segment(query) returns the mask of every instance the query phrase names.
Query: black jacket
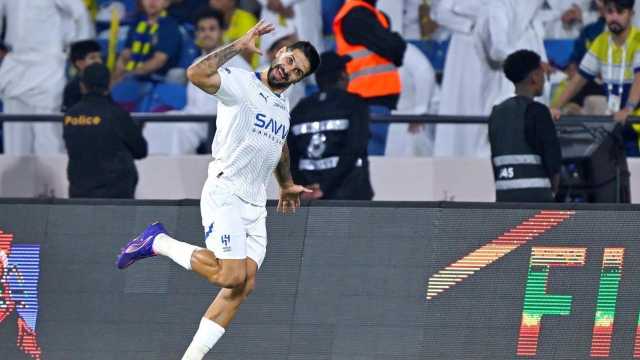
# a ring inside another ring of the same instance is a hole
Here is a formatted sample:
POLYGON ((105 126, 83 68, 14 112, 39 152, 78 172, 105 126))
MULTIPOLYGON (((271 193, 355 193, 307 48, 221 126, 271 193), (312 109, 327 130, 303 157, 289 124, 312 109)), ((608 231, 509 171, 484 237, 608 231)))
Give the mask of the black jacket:
POLYGON ((553 202, 553 188, 554 179, 561 166, 561 152, 554 125, 549 109, 530 98, 521 96, 515 96, 494 107, 489 119, 489 133, 496 186, 496 200, 500 202, 553 202))
POLYGON ((370 117, 366 103, 358 96, 339 89, 333 89, 327 92, 321 92, 301 100, 291 113, 291 127, 288 137, 288 141, 291 157, 292 174, 295 182, 306 185, 319 184, 325 199, 370 200, 374 195, 370 184, 367 151, 367 146, 370 135, 369 130, 370 117))
POLYGON ((133 198, 138 178, 134 160, 146 157, 147 153, 147 144, 142 135, 140 127, 135 124, 129 114, 114 104, 108 96, 88 94, 80 102, 69 109, 64 118, 64 138, 69 158, 67 171, 70 185, 69 192, 70 197, 99 198, 133 198))
MULTIPOLYGON (((374 13, 363 7, 355 7, 345 16, 342 22, 342 28, 344 35, 346 41, 353 45, 362 45, 371 51, 383 57, 392 62, 398 67, 402 65, 404 54, 407 46, 405 41, 400 34, 384 28, 377 19, 374 13)), ((400 95, 389 95, 380 97, 366 99, 367 103, 371 105, 380 105, 395 109, 400 95)))
POLYGON ((68 82, 65 86, 63 96, 63 103, 61 109, 63 113, 79 102, 80 102, 82 98, 82 94, 80 84, 80 79, 78 75, 68 82))

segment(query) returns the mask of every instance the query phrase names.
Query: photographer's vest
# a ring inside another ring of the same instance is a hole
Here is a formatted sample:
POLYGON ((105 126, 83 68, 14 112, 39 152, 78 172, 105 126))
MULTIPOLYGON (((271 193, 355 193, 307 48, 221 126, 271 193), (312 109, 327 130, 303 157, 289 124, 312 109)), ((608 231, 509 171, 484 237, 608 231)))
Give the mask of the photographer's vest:
POLYGON ((492 162, 496 187, 496 201, 521 202, 547 202, 553 200, 550 180, 543 166, 542 157, 534 151, 527 141, 525 133, 525 115, 527 107, 534 101, 522 96, 513 97, 494 107, 489 120, 489 136, 492 154, 492 162))
MULTIPOLYGON (((337 49, 337 53, 342 56, 349 55, 351 59, 346 66, 347 73, 349 76, 348 92, 357 94, 364 98, 369 98, 393 95, 399 94, 401 90, 401 84, 398 69, 392 62, 373 52, 361 45, 354 45, 350 44, 345 40, 342 28, 342 22, 345 16, 355 7, 364 7, 370 10, 384 28, 389 29, 389 24, 383 13, 367 2, 359 0, 347 0, 336 16, 333 23, 333 28, 335 35, 337 49)), ((361 31, 366 31, 366 29, 361 29, 361 31)))

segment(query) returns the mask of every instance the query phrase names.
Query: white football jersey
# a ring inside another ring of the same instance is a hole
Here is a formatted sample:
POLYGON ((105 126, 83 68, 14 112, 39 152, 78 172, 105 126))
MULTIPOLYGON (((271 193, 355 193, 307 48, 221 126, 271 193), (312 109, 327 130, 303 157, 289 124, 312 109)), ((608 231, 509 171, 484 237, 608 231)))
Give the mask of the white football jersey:
POLYGON ((224 67, 218 70, 221 80, 221 85, 215 96, 218 100, 216 131, 212 146, 213 161, 209 165, 208 176, 227 183, 237 196, 252 204, 262 206, 266 205, 266 185, 280 159, 290 126, 289 102, 287 98, 274 93, 260 81, 259 74, 235 67, 224 67))

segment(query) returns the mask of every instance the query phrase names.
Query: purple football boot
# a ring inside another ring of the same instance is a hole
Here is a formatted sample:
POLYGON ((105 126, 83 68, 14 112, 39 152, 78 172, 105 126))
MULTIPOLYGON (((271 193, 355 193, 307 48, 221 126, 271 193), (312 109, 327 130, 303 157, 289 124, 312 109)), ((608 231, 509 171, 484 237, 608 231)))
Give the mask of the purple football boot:
POLYGON ((129 242, 121 251, 117 259, 116 265, 119 269, 123 269, 131 265, 135 262, 144 258, 156 256, 152 249, 153 242, 158 234, 166 234, 167 232, 163 225, 159 222, 155 222, 147 227, 141 234, 129 242))

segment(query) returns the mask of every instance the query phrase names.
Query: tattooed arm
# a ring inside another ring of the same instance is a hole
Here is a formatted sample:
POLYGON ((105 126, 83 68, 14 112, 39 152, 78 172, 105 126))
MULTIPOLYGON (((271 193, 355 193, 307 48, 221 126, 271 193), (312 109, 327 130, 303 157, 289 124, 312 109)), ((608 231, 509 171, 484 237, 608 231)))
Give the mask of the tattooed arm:
POLYGON ((256 40, 263 35, 272 32, 274 29, 273 25, 260 21, 242 37, 231 43, 219 48, 195 61, 187 70, 187 76, 192 83, 204 91, 211 94, 215 94, 221 85, 221 81, 218 70, 222 65, 241 52, 247 50, 259 53, 259 51, 255 44, 256 40))
POLYGON ((282 150, 282 154, 280 159, 274 172, 281 189, 283 189, 294 185, 290 169, 290 159, 288 145, 285 143, 282 150))
POLYGON ((280 186, 280 198, 278 203, 277 210, 284 213, 295 212, 296 208, 300 207, 300 194, 304 192, 313 192, 311 190, 299 185, 296 185, 293 181, 290 170, 290 163, 289 150, 286 143, 284 144, 280 160, 274 172, 277 180, 280 186))

